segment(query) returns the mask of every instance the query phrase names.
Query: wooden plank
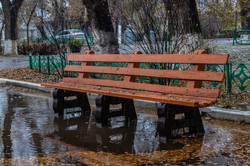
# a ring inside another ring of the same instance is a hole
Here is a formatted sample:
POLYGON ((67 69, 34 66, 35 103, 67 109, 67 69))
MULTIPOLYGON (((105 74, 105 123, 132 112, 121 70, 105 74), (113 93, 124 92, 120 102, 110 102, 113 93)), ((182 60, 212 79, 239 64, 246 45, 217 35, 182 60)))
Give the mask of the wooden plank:
MULTIPOLYGON (((78 79, 79 78, 88 78, 90 74, 89 72, 84 72, 86 73, 79 73, 78 79)), ((82 68, 87 66, 91 66, 92 64, 92 62, 82 62, 81 66, 82 68)), ((86 55, 94 54, 94 52, 90 50, 88 51, 86 51, 85 54, 86 55)))
MULTIPOLYGON (((124 80, 122 81, 127 82, 135 82, 136 80, 136 76, 134 75, 135 76, 129 75, 125 75, 124 78, 124 80)), ((140 63, 133 62, 135 63, 128 63, 127 69, 138 68, 140 67, 140 63)), ((139 56, 143 53, 139 51, 136 51, 131 54, 134 54, 139 55, 139 56)))
MULTIPOLYGON (((186 87, 189 88, 201 88, 202 84, 202 81, 188 81, 186 87)), ((195 65, 193 64, 191 65, 189 70, 192 71, 204 71, 205 69, 205 64, 201 64, 197 65, 197 64, 195 65)), ((203 50, 197 50, 193 53, 196 54, 205 54, 207 55, 202 55, 204 56, 208 55, 207 54, 207 52, 203 50)), ((224 80, 224 75, 223 78, 224 80)))
POLYGON ((47 87, 63 89, 73 91, 90 93, 94 93, 102 95, 106 95, 110 96, 126 98, 134 99, 147 100, 151 101, 167 103, 183 105, 194 107, 198 107, 199 105, 197 101, 188 100, 177 98, 175 99, 172 97, 163 96, 155 95, 154 96, 150 95, 145 96, 145 95, 138 93, 125 93, 128 91, 120 91, 116 90, 106 89, 104 87, 96 88, 92 88, 88 86, 85 85, 85 87, 83 86, 80 87, 79 84, 74 86, 69 84, 70 85, 66 85, 58 84, 60 85, 54 84, 56 85, 48 84, 43 84, 43 86, 47 86, 47 87))
POLYGON ((192 99, 187 96, 181 95, 177 96, 169 95, 163 95, 159 93, 145 92, 139 91, 127 90, 116 88, 103 87, 95 86, 82 85, 69 83, 59 83, 54 85, 50 84, 41 84, 44 86, 55 88, 63 89, 67 90, 80 92, 95 93, 103 95, 126 98, 135 99, 147 100, 152 101, 165 103, 181 105, 189 106, 194 107, 203 107, 205 106, 210 105, 215 101, 209 100, 205 101, 207 100, 196 98, 198 99, 192 99))
POLYGON ((132 66, 129 68, 121 67, 123 68, 115 67, 111 67, 91 66, 87 66, 83 67, 74 65, 67 65, 64 70, 67 71, 76 72, 81 73, 81 72, 85 73, 89 73, 110 74, 120 75, 133 76, 139 76, 148 77, 161 78, 165 78, 183 80, 196 80, 207 81, 222 82, 224 78, 224 73, 215 72, 201 71, 189 71, 175 70, 155 69, 148 69, 134 68, 139 66, 138 65, 140 64, 136 64, 133 69, 133 64, 131 63, 132 66))
POLYGON ((81 55, 77 55, 73 54, 68 56, 68 61, 73 61, 94 62, 129 62, 134 63, 132 62, 145 63, 165 63, 196 64, 227 64, 229 56, 228 54, 208 54, 205 56, 201 54, 141 54, 139 59, 137 54, 132 54, 98 54, 91 56, 90 56, 86 54, 81 55))
POLYGON ((167 94, 178 94, 194 96, 201 97, 218 97, 220 91, 216 89, 204 89, 198 88, 200 89, 181 87, 176 87, 163 85, 149 84, 144 83, 128 82, 121 81, 107 80, 97 79, 99 80, 93 79, 84 79, 64 78, 63 81, 67 83, 74 83, 90 85, 104 86, 111 87, 115 87, 129 89, 139 90, 155 92, 159 92, 167 94))

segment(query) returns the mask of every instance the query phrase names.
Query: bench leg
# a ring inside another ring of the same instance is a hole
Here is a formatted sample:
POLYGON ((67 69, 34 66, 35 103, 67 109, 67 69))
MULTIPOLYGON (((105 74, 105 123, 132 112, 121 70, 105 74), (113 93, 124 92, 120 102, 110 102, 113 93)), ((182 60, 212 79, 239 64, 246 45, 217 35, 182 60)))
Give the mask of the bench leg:
POLYGON ((79 102, 79 106, 81 107, 82 112, 85 111, 83 112, 90 111, 91 111, 91 109, 88 98, 86 93, 81 93, 76 96, 79 102))
POLYGON ((108 119, 112 117, 119 116, 125 116, 126 118, 126 120, 132 120, 137 119, 136 111, 135 110, 134 103, 132 99, 127 99, 114 97, 101 95, 98 95, 96 99, 96 113, 95 115, 96 121, 105 125, 108 124, 108 119), (122 108, 118 109, 110 109, 110 105, 112 104, 122 104, 122 108))
POLYGON ((166 136, 167 138, 171 138, 172 136, 172 130, 174 129, 175 125, 175 115, 173 111, 170 110, 173 110, 173 105, 162 103, 158 103, 157 107, 158 111, 158 122, 157 126, 158 130, 160 136, 166 136))
POLYGON ((122 99, 122 110, 124 110, 126 119, 129 120, 133 120, 137 119, 136 111, 134 106, 134 102, 133 99, 122 99))
POLYGON ((54 89, 53 92, 53 109, 55 113, 59 113, 59 115, 62 115, 64 110, 64 90, 58 89, 54 89))
POLYGON ((85 93, 76 92, 63 90, 61 89, 54 89, 53 94, 53 108, 54 112, 58 113, 59 115, 63 115, 64 113, 64 109, 67 108, 71 108, 80 107, 83 114, 86 111, 90 111, 91 109, 88 99, 87 94, 85 93), (66 101, 65 97, 69 97, 72 96, 76 96, 77 99, 67 100, 66 101))
POLYGON ((204 133, 204 129, 202 121, 199 110, 199 108, 194 107, 190 107, 178 105, 160 103, 157 105, 158 113, 158 131, 160 135, 164 135, 168 138, 172 137, 173 135, 172 131, 175 129, 181 129, 179 128, 189 127, 189 132, 192 133, 204 133), (180 113, 184 113, 185 116, 184 119, 178 119, 180 120, 175 119, 175 115, 178 114, 182 114, 180 113))
POLYGON ((203 124, 200 113, 199 108, 193 108, 192 115, 191 126, 189 128, 190 132, 195 133, 202 133, 206 132, 204 130, 203 124))
POLYGON ((110 104, 110 101, 106 99, 108 99, 108 98, 102 95, 98 95, 96 98, 96 107, 95 116, 96 120, 98 123, 107 124, 108 122, 108 116, 110 104))

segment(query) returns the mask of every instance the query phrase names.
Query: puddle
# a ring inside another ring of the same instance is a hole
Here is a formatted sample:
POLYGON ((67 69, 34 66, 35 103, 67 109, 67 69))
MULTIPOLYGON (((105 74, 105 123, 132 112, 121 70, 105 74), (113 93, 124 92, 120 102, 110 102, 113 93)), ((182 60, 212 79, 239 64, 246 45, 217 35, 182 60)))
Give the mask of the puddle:
MULTIPOLYGON (((168 163, 173 164, 199 164, 206 165, 220 163, 224 165, 229 164, 235 165, 240 164, 247 164, 250 160, 245 157, 249 154, 250 142, 249 144, 250 132, 250 125, 225 121, 213 120, 203 120, 206 132, 204 136, 184 136, 176 139, 168 140, 159 136, 157 130, 157 119, 156 115, 146 114, 144 108, 137 108, 138 116, 138 120, 127 124, 122 117, 113 118, 109 126, 105 126, 95 123, 94 112, 93 115, 89 112, 82 114, 76 110, 66 113, 63 117, 53 113, 52 106, 52 99, 43 95, 29 94, 23 94, 11 91, 0 89, 0 165, 95 165, 125 165, 163 165, 168 163)), ((92 100, 92 109, 94 109, 94 103, 92 100)))

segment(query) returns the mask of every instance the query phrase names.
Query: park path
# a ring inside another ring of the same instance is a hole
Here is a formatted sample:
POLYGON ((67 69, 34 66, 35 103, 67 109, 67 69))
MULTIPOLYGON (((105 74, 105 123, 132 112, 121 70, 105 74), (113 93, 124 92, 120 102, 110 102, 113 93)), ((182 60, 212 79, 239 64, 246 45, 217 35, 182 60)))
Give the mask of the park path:
POLYGON ((19 68, 28 67, 29 65, 29 61, 28 56, 26 57, 4 57, 0 58, 0 70, 5 69, 12 69, 19 68))

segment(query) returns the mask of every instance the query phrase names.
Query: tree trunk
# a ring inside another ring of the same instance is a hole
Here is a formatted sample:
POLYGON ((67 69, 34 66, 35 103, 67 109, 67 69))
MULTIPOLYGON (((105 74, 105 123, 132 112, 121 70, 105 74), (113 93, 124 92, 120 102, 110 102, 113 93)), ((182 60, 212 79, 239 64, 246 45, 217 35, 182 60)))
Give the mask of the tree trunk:
POLYGON ((28 45, 30 41, 29 36, 29 24, 27 24, 26 27, 27 39, 27 40, 28 45))
POLYGON ((119 47, 118 41, 116 36, 114 32, 114 30, 109 11, 109 6, 107 0, 82 0, 83 4, 87 7, 88 14, 88 18, 90 22, 93 37, 95 45, 94 47, 94 51, 98 54, 103 53, 119 53, 118 49, 119 47))
POLYGON ((41 11, 41 15, 40 22, 36 24, 36 26, 40 33, 42 38, 44 39, 48 38, 47 37, 44 27, 44 9, 45 11, 44 6, 44 1, 43 0, 39 2, 40 4, 41 11))
POLYGON ((240 15, 242 19, 241 23, 242 29, 243 30, 250 30, 250 1, 239 1, 240 3, 241 8, 240 15))
POLYGON ((201 29, 198 14, 195 0, 165 0, 165 6, 168 16, 168 26, 169 38, 170 52, 174 53, 190 53, 197 49, 201 49, 203 46, 201 29))
POLYGON ((23 1, 24 0, 13 0, 12 2, 9 0, 1 0, 1 1, 3 8, 5 23, 5 36, 4 51, 4 55, 17 55, 17 38, 18 36, 17 31, 17 17, 19 8, 20 8, 23 1))

